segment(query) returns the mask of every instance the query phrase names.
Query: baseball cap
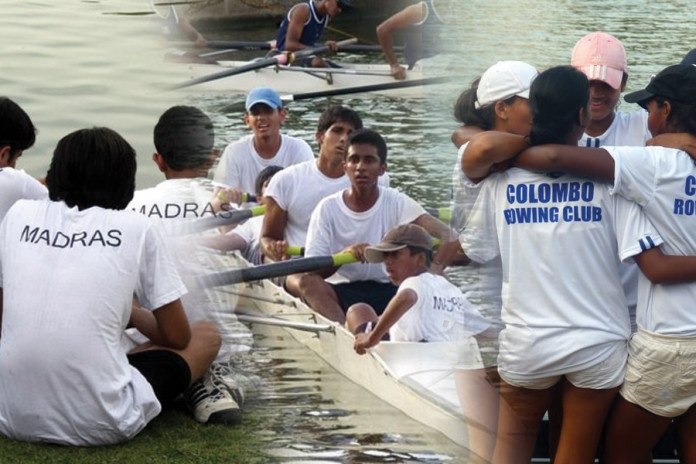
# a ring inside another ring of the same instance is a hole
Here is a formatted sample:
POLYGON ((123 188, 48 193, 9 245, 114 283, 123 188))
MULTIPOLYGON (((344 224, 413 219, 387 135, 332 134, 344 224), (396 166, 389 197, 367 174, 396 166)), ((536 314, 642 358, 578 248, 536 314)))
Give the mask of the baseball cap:
POLYGON ((375 263, 383 262, 385 253, 396 251, 410 246, 432 251, 433 239, 426 230, 420 226, 415 224, 405 224, 396 227, 387 232, 380 243, 376 245, 366 247, 365 252, 365 257, 368 262, 375 263))
POLYGON ((510 98, 516 96, 529 99, 529 89, 534 78, 538 75, 538 71, 532 66, 524 62, 518 61, 499 61, 484 72, 479 81, 477 92, 477 99, 475 106, 477 109, 492 103, 510 98))
POLYGON ((648 100, 656 96, 660 96, 672 101, 686 103, 696 103, 696 66, 688 64, 679 64, 669 66, 663 70, 652 79, 645 89, 626 94, 624 98, 627 103, 636 103, 645 108, 648 100))
POLYGON ((571 60, 571 65, 581 71, 591 80, 599 80, 606 83, 615 89, 620 89, 624 74, 627 70, 627 62, 625 50, 621 42, 612 35, 602 32, 594 32, 585 36, 578 41, 573 49, 571 60))
POLYGON ((683 64, 696 65, 696 48, 694 48, 687 53, 681 62, 681 64, 683 64))
POLYGON ((283 107, 283 104, 279 94, 274 90, 268 87, 257 87, 252 89, 247 96, 245 106, 247 111, 249 111, 253 105, 260 103, 265 104, 274 109, 279 109, 283 107))

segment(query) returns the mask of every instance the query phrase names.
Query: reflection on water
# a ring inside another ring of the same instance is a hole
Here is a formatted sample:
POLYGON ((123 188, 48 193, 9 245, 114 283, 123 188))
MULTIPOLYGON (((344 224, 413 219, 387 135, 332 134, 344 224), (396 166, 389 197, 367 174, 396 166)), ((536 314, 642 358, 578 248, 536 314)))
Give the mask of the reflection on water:
POLYGON ((264 386, 258 398, 250 403, 248 412, 262 419, 265 427, 258 433, 267 444, 267 454, 277 462, 297 464, 302 462, 321 463, 418 463, 429 464, 466 462, 463 456, 464 451, 442 436, 429 430, 350 382, 329 367, 312 352, 299 344, 281 328, 261 328, 262 334, 257 336, 251 355, 253 368, 264 380, 264 386))

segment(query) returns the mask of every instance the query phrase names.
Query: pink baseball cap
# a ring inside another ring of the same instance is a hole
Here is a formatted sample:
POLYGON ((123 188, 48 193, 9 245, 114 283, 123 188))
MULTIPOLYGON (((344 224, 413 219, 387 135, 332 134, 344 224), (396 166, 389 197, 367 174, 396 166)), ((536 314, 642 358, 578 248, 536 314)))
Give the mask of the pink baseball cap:
POLYGON ((591 80, 601 80, 615 89, 620 89, 623 75, 627 70, 627 62, 625 50, 621 42, 612 35, 602 32, 594 32, 583 37, 576 44, 572 52, 571 65, 583 72, 591 80))

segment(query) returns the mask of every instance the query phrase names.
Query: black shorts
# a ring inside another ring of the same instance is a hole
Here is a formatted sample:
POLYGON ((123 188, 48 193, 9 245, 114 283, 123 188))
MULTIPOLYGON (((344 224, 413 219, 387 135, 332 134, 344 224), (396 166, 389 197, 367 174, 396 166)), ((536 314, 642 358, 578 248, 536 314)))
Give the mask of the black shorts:
POLYGON ((147 350, 128 355, 129 363, 139 371, 151 385, 157 398, 162 405, 163 409, 170 409, 173 405, 175 399, 185 392, 191 382, 191 374, 189 366, 180 355, 172 351, 159 349, 147 350))
POLYGON ((370 304, 378 315, 381 315, 390 301, 396 293, 398 287, 389 282, 384 283, 373 281, 358 281, 331 285, 337 295, 341 306, 344 312, 353 304, 361 302, 370 304))

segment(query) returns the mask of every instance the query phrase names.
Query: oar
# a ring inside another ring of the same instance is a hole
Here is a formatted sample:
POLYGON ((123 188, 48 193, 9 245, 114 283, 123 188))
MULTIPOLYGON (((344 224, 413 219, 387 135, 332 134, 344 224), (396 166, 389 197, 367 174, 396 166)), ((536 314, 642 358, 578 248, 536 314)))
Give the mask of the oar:
POLYGON ((275 49, 275 43, 263 41, 208 41, 205 48, 214 49, 225 49, 248 50, 268 50, 275 49))
POLYGON ((219 227, 237 224, 252 217, 265 214, 265 205, 245 209, 222 211, 213 216, 198 219, 188 222, 178 224, 169 232, 173 235, 182 235, 195 233, 219 227))
POLYGON ((451 219, 451 208, 447 207, 441 207, 439 208, 425 208, 426 212, 435 217, 443 221, 449 222, 451 219))
MULTIPOLYGON (((327 44, 315 47, 309 48, 288 54, 284 53, 279 54, 272 57, 255 60, 245 65, 214 73, 187 81, 170 87, 170 91, 191 86, 222 78, 228 77, 247 72, 271 66, 277 64, 281 65, 294 62, 299 59, 313 55, 323 53, 329 50, 327 44)), ((350 39, 345 41, 339 42, 337 44, 339 48, 349 43, 353 43, 358 39, 350 39)))
MULTIPOLYGON (((206 48, 218 50, 270 50, 275 49, 275 44, 271 42, 257 41, 210 41, 206 44, 206 48)), ((382 52, 382 48, 378 45, 362 44, 347 44, 341 47, 341 51, 350 52, 382 52)), ((394 47, 395 51, 402 51, 404 47, 400 47, 394 47)))
POLYGON ((332 333, 335 332, 335 326, 328 324, 318 324, 298 322, 269 317, 257 316, 246 314, 235 313, 238 320, 242 322, 253 323, 289 328, 297 330, 313 332, 328 332, 332 333))
POLYGON ((438 77, 434 78, 429 78, 401 81, 397 81, 381 84, 377 84, 338 89, 297 94, 291 94, 280 96, 283 101, 295 101, 316 98, 343 95, 366 92, 378 91, 395 89, 426 85, 440 84, 453 80, 449 77, 438 77))
POLYGON ((351 253, 337 253, 337 254, 325 256, 317 256, 304 258, 294 259, 256 266, 215 273, 204 275, 200 277, 200 281, 206 286, 211 287, 221 286, 243 282, 247 282, 288 275, 303 272, 308 272, 328 268, 340 266, 346 264, 357 262, 357 258, 351 253))

